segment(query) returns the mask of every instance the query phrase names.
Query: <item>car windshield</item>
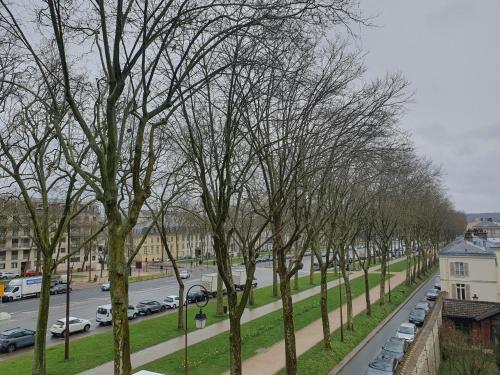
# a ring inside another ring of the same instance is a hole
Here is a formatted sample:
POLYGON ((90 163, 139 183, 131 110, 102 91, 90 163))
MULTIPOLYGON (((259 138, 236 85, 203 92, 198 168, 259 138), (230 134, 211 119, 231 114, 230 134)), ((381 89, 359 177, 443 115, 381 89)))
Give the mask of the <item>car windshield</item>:
POLYGON ((399 353, 403 351, 403 347, 402 342, 389 340, 384 344, 383 349, 388 351, 395 352, 399 353))
POLYGON ((428 307, 428 305, 424 303, 419 303, 416 305, 416 309, 427 309, 428 307))
POLYGON ((59 320, 55 322, 54 325, 59 326, 64 326, 64 322, 60 320, 59 320))
POLYGON ((392 369, 392 364, 388 361, 377 360, 370 363, 369 367, 373 367, 372 368, 384 371, 391 371, 392 369))
POLYGON ((172 302, 175 300, 173 299, 174 298, 168 297, 164 300, 167 302, 172 302))
POLYGON ((0 334, 0 339, 9 339, 10 336, 5 334, 0 334))
MULTIPOLYGON (((104 308, 98 308, 97 312, 100 314, 106 314, 108 313, 108 310, 104 308)), ((109 310, 110 313, 112 311, 110 310, 109 310)))
POLYGON ((414 310, 409 314, 417 317, 423 317, 425 316, 425 312, 423 310, 419 309, 416 309, 414 310))
POLYGON ((9 286, 8 285, 5 289, 5 292, 11 292, 13 291, 15 287, 9 286))
POLYGON ((413 333, 413 329, 412 327, 404 326, 400 326, 398 330, 400 333, 407 334, 413 334, 414 332, 413 333))

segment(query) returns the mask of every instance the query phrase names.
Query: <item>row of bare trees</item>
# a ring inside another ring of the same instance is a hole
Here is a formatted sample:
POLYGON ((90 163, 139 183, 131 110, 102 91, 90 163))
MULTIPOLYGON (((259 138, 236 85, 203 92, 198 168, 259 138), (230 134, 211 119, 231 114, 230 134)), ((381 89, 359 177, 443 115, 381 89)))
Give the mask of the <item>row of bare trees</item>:
MULTIPOLYGON (((181 306, 185 288, 167 241, 169 215, 180 207, 189 211, 211 231, 219 278, 219 290, 226 289, 230 326, 230 374, 241 374, 241 317, 250 299, 256 263, 264 242, 272 241, 274 294, 282 299, 287 374, 297 374, 291 279, 298 274, 306 250, 311 250, 321 269, 321 307, 325 348, 331 349, 327 297, 327 268, 337 263, 346 287, 348 311, 347 327, 352 328, 352 300, 346 262, 356 255, 365 273, 367 308, 370 313, 368 268, 376 255, 381 260, 381 304, 385 301, 385 279, 393 239, 404 242, 408 265, 408 283, 426 271, 435 260, 439 245, 462 229, 462 216, 454 211, 443 192, 437 172, 430 163, 418 158, 397 124, 409 96, 406 80, 397 73, 369 82, 365 77, 361 51, 353 49, 346 38, 329 39, 337 28, 365 22, 354 1, 336 0, 312 1, 168 1, 164 0, 71 2, 50 0, 37 4, 0 0, 0 105, 0 167, 5 191, 21 197, 28 207, 35 229, 35 242, 42 255, 43 283, 32 374, 46 374, 45 341, 49 304, 50 275, 54 270, 54 252, 70 221, 86 205, 98 202, 103 210, 108 248, 107 256, 113 312, 114 374, 131 374, 129 330, 127 315, 129 268, 142 243, 125 250, 142 209, 149 208, 155 218, 149 229, 158 231, 178 281, 181 306), (248 273, 242 295, 237 295, 231 272, 230 242, 237 243, 248 273), (53 216, 48 208, 50 199, 65 196, 64 210, 53 216), (34 197, 43 201, 42 211, 32 206, 34 197), (366 256, 357 256, 356 245, 364 245, 366 256)), ((184 325, 180 308, 178 328, 184 325)))

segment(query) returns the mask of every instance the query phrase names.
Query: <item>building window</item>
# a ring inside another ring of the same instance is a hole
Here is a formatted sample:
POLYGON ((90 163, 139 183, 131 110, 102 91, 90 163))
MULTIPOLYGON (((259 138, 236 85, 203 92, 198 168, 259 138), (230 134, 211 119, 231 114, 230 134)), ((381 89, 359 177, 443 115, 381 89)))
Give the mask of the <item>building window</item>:
POLYGON ((11 260, 17 260, 18 258, 18 251, 12 251, 11 254, 11 260))
POLYGON ((468 263, 460 262, 451 262, 450 265, 450 271, 451 275, 458 277, 467 277, 468 275, 468 263))
POLYGON ((5 261, 6 259, 6 251, 0 251, 0 261, 5 261))
POLYGON ((30 239, 28 238, 23 238, 22 241, 22 247, 25 248, 30 246, 30 239))
POLYGON ((30 250, 23 250, 23 259, 29 259, 30 250))
POLYGON ((66 251, 65 247, 61 247, 60 250, 61 253, 65 253, 66 251))
POLYGON ((5 263, 0 263, 0 269, 5 269, 5 263))
POLYGON ((12 248, 18 248, 19 246, 19 240, 17 239, 12 239, 12 248))
POLYGON ((471 326, 470 322, 462 320, 455 320, 454 322, 455 328, 459 330, 468 335, 469 334, 471 333, 471 326))
POLYGON ((461 300, 465 300, 466 298, 466 285, 464 284, 456 284, 456 291, 457 299, 461 300))
POLYGON ((18 265, 18 263, 16 262, 12 262, 11 264, 11 268, 16 269, 17 269, 18 265))
POLYGON ((96 256, 94 255, 93 254, 91 258, 93 262, 94 261, 96 260, 96 256))

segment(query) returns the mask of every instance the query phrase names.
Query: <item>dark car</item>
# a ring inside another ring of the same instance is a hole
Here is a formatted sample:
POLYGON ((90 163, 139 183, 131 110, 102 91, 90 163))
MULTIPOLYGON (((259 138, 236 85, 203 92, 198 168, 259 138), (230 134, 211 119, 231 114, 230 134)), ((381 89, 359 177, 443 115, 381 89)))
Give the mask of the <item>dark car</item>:
POLYGON ((140 303, 136 306, 139 313, 142 314, 147 315, 156 312, 162 312, 166 310, 166 306, 163 304, 157 301, 151 300, 145 300, 140 302, 138 302, 140 303))
POLYGON ((430 289, 426 294, 426 299, 431 301, 435 301, 439 295, 439 290, 435 289, 430 289))
POLYGON ((192 303, 201 302, 206 300, 209 298, 207 294, 201 291, 192 291, 188 294, 186 295, 186 299, 187 303, 192 303))
POLYGON ((422 326, 425 320, 425 315, 426 317, 425 311, 421 309, 413 309, 410 313, 408 321, 418 326, 422 326))
MULTIPOLYGON (((67 292, 68 288, 67 284, 65 283, 60 283, 58 284, 54 284, 50 289, 50 293, 51 295, 56 294, 63 294, 67 292)), ((69 291, 72 291, 72 289, 73 288, 69 287, 69 291)))
POLYGON ((415 309, 420 309, 424 311, 426 315, 429 313, 430 309, 430 303, 426 301, 427 302, 420 302, 415 305, 415 309))
POLYGON ((19 348, 30 346, 34 345, 35 339, 35 331, 26 329, 18 328, 13 328, 0 333, 0 350, 9 352, 9 353, 13 352, 19 348))
POLYGON ((396 373, 397 368, 398 364, 398 360, 393 357, 382 354, 370 363, 366 372, 366 375, 392 375, 396 373))
POLYGON ((400 361, 403 357, 408 347, 407 341, 403 338, 391 337, 384 345, 382 348, 382 354, 386 356, 393 357, 400 361))

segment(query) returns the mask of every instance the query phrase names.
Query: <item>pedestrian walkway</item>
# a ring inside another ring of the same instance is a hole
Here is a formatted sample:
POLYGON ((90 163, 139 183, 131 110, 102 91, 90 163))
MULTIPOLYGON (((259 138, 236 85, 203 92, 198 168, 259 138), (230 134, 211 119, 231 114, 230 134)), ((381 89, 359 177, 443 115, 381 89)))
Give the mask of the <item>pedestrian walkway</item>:
MULTIPOLYGON (((243 362, 243 373, 246 375, 252 375, 273 374, 285 367, 285 344, 283 340, 251 357, 243 362)), ((322 320, 318 319, 302 329, 296 332, 296 350, 297 356, 301 355, 314 346, 323 339, 322 328, 322 320)), ((362 312, 366 307, 365 295, 363 294, 353 299, 353 317, 362 312)), ((340 327, 340 307, 329 314, 331 333, 340 327)), ((404 271, 402 272, 397 272, 391 280, 391 287, 395 287, 406 281, 406 276, 404 271)), ((370 298, 374 301, 379 299, 380 285, 370 289, 370 298)), ((347 315, 347 307, 344 303, 343 308, 344 319, 347 315)))
MULTIPOLYGON (((182 335, 161 343, 131 354, 131 358, 132 368, 136 368, 173 353, 184 348, 184 337, 182 335)), ((221 333, 229 330, 229 322, 227 319, 208 326, 202 330, 191 331, 188 335, 188 344, 192 345, 213 337, 221 333)), ((241 318, 241 324, 243 324, 273 312, 281 309, 282 305, 281 300, 276 301, 253 309, 246 309, 241 318)), ((95 368, 80 373, 80 375, 107 375, 113 373, 113 362, 108 362, 95 368)), ((293 302, 295 303, 320 293, 320 285, 292 295, 293 302)), ((362 276, 362 271, 351 272, 351 278, 356 278, 362 276)), ((328 283, 328 289, 338 285, 339 280, 335 280, 328 283)), ((381 267, 378 265, 373 267, 370 271, 375 271, 381 267)), ((391 264, 402 260, 401 258, 390 262, 391 264)))

